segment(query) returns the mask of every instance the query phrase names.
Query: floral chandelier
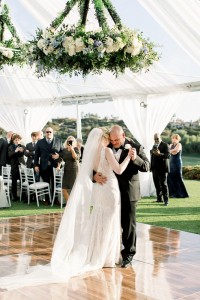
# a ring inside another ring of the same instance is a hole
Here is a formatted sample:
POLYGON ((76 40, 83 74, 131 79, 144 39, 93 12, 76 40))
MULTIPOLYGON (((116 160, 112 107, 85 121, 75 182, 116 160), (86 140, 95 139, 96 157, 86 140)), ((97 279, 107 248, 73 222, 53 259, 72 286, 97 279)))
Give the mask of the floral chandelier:
POLYGON ((17 64, 21 66, 25 63, 27 59, 26 54, 26 46, 20 40, 15 29, 15 28, 12 23, 9 16, 9 10, 6 4, 4 4, 1 8, 1 4, 0 6, 0 69, 3 69, 4 65, 10 65, 17 64), (7 38, 6 40, 5 33, 6 29, 8 30, 11 37, 7 38))
POLYGON ((56 19, 52 22, 50 26, 43 31, 39 28, 36 32, 36 37, 29 44, 29 53, 28 58, 31 65, 35 64, 35 69, 38 76, 44 76, 52 71, 56 71, 62 74, 77 75, 81 74, 84 77, 90 74, 101 74, 103 70, 108 70, 117 76, 121 73, 124 73, 127 67, 135 73, 143 69, 148 70, 149 66, 155 61, 159 59, 159 55, 154 49, 153 43, 143 38, 142 34, 134 30, 124 27, 110 0, 69 0, 66 4, 65 8, 56 19), (95 15, 99 25, 99 30, 86 31, 86 24, 89 8, 91 1, 94 7, 95 15), (80 18, 77 26, 64 25, 63 22, 71 10, 78 3, 80 18), (113 27, 109 28, 105 12, 107 11, 114 23, 113 27))

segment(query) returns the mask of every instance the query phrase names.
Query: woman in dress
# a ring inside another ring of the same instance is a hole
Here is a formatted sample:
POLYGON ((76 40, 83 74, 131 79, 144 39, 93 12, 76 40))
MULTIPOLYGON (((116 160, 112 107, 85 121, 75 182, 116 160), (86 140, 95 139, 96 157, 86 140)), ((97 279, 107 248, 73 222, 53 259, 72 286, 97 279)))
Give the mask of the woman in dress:
POLYGON ((170 151, 171 155, 170 160, 170 172, 168 175, 168 180, 169 196, 173 198, 184 198, 189 197, 189 196, 185 187, 182 176, 182 160, 181 156, 182 150, 182 146, 180 142, 181 138, 178 134, 173 134, 171 138, 172 142, 170 145, 170 151))
POLYGON ((62 282, 66 282, 70 277, 78 275, 84 272, 95 270, 105 267, 114 267, 119 260, 120 254, 120 193, 117 179, 114 173, 121 174, 126 168, 133 153, 132 148, 126 150, 128 155, 120 165, 115 158, 111 149, 106 146, 109 144, 109 135, 104 129, 98 128, 94 128, 89 135, 85 147, 81 167, 71 193, 61 221, 54 245, 50 264, 46 266, 38 266, 32 267, 28 270, 26 275, 6 277, 0 279, 0 288, 12 289, 24 286, 33 286, 38 284, 62 282), (103 185, 92 182, 94 170, 107 177, 107 182, 103 185))
POLYGON ((62 188, 64 197, 67 202, 69 195, 76 179, 79 168, 79 164, 80 154, 79 150, 76 146, 76 140, 73 136, 69 136, 66 140, 64 144, 64 148, 61 155, 60 156, 64 162, 64 170, 62 188))
POLYGON ((25 146, 21 145, 21 139, 22 139, 20 135, 16 133, 13 133, 10 144, 8 148, 8 157, 10 161, 11 168, 12 184, 12 195, 13 197, 12 201, 16 201, 20 199, 19 198, 17 195, 17 180, 20 180, 19 167, 20 163, 21 164, 25 165, 24 154, 25 150, 25 146))

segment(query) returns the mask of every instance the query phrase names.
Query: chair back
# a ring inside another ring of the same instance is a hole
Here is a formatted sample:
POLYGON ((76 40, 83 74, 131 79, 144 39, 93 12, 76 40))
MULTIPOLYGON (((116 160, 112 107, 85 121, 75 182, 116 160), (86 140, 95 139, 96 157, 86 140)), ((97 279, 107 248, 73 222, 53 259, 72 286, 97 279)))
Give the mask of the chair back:
POLYGON ((23 166, 22 168, 20 164, 19 167, 20 179, 21 187, 25 181, 26 183, 26 174, 25 169, 23 166))
POLYGON ((54 184, 54 189, 61 188, 62 188, 62 184, 63 178, 64 169, 63 168, 59 169, 53 168, 54 184))
POLYGON ((61 209, 63 205, 63 201, 62 186, 63 176, 64 172, 64 168, 59 169, 53 168, 54 184, 54 191, 53 195, 52 206, 53 206, 56 195, 58 196, 59 195, 60 197, 61 209))
POLYGON ((28 185, 35 184, 36 182, 35 183, 34 169, 32 168, 24 168, 24 172, 26 177, 26 179, 28 183, 28 185))
POLYGON ((5 166, 2 166, 2 175, 3 185, 4 183, 7 198, 10 205, 11 206, 10 196, 11 184, 12 184, 11 177, 11 166, 9 165, 5 166))

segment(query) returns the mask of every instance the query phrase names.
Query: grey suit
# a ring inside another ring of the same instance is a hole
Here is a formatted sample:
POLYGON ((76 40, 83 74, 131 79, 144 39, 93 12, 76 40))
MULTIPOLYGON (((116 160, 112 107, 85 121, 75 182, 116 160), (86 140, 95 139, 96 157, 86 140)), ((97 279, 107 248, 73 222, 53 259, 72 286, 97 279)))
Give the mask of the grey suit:
MULTIPOLYGON (((135 255, 136 251, 136 209, 137 201, 141 198, 139 176, 138 171, 145 172, 149 171, 149 163, 148 159, 145 154, 142 146, 134 142, 130 139, 126 138, 123 146, 121 147, 122 151, 120 156, 119 163, 121 163, 125 158, 127 156, 128 150, 125 149, 125 145, 129 144, 136 149, 137 154, 137 158, 133 161, 131 160, 128 165, 124 172, 120 175, 116 174, 118 180, 121 197, 121 225, 123 230, 122 235, 122 240, 124 248, 122 251, 122 255, 123 259, 131 259, 135 255)), ((107 147, 114 148, 111 144, 107 147)))

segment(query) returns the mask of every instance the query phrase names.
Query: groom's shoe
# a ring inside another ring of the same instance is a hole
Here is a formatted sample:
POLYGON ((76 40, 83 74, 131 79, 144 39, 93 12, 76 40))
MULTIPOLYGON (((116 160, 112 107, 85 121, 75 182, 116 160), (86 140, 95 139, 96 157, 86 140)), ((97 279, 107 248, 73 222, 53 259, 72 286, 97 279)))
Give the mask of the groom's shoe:
POLYGON ((132 261, 132 257, 127 257, 123 259, 122 262, 121 266, 122 268, 126 268, 130 266, 131 266, 132 261))

